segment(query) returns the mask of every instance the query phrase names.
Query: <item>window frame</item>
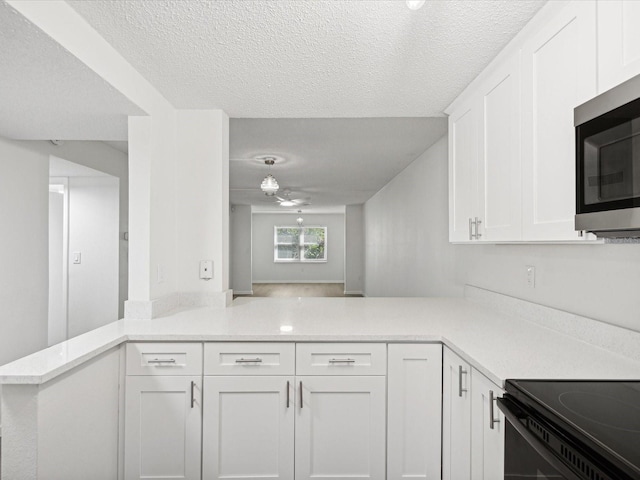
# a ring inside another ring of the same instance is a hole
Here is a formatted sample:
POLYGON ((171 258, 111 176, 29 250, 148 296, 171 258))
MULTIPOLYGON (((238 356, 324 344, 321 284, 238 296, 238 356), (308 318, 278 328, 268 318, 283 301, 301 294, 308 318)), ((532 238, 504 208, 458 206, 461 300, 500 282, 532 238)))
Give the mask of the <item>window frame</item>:
POLYGON ((327 240, 328 236, 328 229, 326 225, 306 225, 302 226, 294 225, 276 225, 274 228, 274 238, 273 242, 274 258, 274 263, 327 263, 328 255, 328 244, 327 240), (324 255, 322 259, 312 259, 304 258, 304 246, 313 244, 306 244, 304 240, 304 233, 305 229, 323 229, 324 233, 324 255), (280 229, 299 230, 298 241, 297 246, 298 250, 298 258, 279 258, 278 255, 279 250, 278 245, 296 245, 295 243, 286 244, 286 243, 278 243, 278 232, 280 229))

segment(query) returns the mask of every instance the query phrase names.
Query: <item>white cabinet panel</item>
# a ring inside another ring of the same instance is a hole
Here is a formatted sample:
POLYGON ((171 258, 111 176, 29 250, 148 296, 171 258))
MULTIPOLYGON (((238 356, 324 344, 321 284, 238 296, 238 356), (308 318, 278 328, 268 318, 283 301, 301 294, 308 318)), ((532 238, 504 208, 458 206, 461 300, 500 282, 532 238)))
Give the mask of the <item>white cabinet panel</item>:
POLYGON ((387 453, 387 479, 441 479, 441 400, 442 378, 442 344, 389 344, 388 349, 387 453))
POLYGON ((523 165, 523 237, 528 240, 579 240, 574 228, 575 202, 575 137, 573 121, 573 108, 596 95, 596 54, 595 1, 576 1, 570 3, 539 30, 524 44, 522 52, 522 81, 523 109, 522 151, 523 165))
POLYGON ((297 409, 295 443, 296 457, 295 474, 296 480, 313 479, 317 480, 354 477, 366 479, 385 480, 385 377, 368 376, 364 377, 303 376, 296 378, 298 399, 303 398, 297 409))
POLYGON ((598 93, 601 93, 635 76, 640 74, 640 27, 640 3, 636 0, 599 0, 597 4, 598 26, 598 93))
POLYGON ((494 241, 520 240, 522 236, 521 225, 522 211, 520 141, 520 69, 519 54, 515 56, 496 68, 481 88, 483 118, 480 123, 483 133, 480 138, 481 152, 479 164, 479 202, 481 210, 478 216, 481 223, 478 229, 480 236, 479 240, 494 241))
POLYGON ((472 406, 471 404, 472 414, 471 442, 472 446, 471 457, 471 480, 492 480, 504 478, 504 437, 505 419, 498 407, 495 398, 502 395, 503 391, 474 369, 471 375, 472 406))
POLYGON ((271 478, 293 480, 294 458, 294 418, 293 377, 244 376, 240 377, 226 377, 205 377, 204 384, 203 455, 203 479, 251 478, 256 479, 271 478))
POLYGON ((125 443, 125 479, 200 479, 201 425, 201 376, 130 376, 126 378, 125 443))
POLYGON ((204 349, 204 375, 293 375, 295 371, 295 343, 252 343, 220 342, 218 343, 206 343, 204 349))
POLYGON ((443 480, 469 480, 471 476, 471 369, 469 365, 445 346, 443 353, 443 431, 442 439, 443 457, 443 480))
POLYGON ((470 220, 478 215, 478 187, 477 183, 478 175, 478 163, 479 147, 478 142, 479 104, 474 99, 462 105, 449 117, 449 240, 453 242, 464 242, 472 240, 472 230, 470 220))
POLYGON ((296 345, 296 375, 386 375, 386 353, 387 345, 383 343, 302 343, 296 345))

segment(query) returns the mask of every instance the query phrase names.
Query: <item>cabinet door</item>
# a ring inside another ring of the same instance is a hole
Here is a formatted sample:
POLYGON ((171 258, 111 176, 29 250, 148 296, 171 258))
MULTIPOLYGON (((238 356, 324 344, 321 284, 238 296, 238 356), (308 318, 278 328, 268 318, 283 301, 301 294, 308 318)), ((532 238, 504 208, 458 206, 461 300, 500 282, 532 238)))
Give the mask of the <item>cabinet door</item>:
POLYGON ((522 208, 520 138, 520 101, 520 57, 519 52, 496 67, 493 72, 480 88, 482 100, 482 111, 480 143, 480 160, 478 166, 478 192, 480 210, 478 217, 482 223, 478 227, 479 241, 497 241, 520 240, 522 236, 522 208))
POLYGON ((477 184, 478 145, 479 106, 475 99, 460 105, 449 117, 449 238, 450 242, 464 242, 471 241, 472 229, 470 223, 471 219, 477 217, 478 188, 477 184))
POLYGON ((505 420, 495 401, 496 397, 502 395, 503 391, 476 370, 473 370, 471 376, 472 408, 471 416, 472 420, 471 437, 471 480, 492 480, 504 478, 504 436, 505 420))
POLYGON ((443 453, 443 480, 469 480, 471 476, 471 367, 448 348, 444 348, 443 357, 443 453))
POLYGON ((330 376, 298 376, 296 380, 296 391, 299 402, 297 410, 295 444, 296 457, 295 472, 296 480, 314 479, 318 480, 355 477, 363 479, 385 480, 385 377, 375 376, 336 377, 330 376))
POLYGON ((595 1, 573 1, 560 11, 522 47, 522 94, 523 98, 522 147, 523 169, 523 240, 576 240, 580 238, 574 228, 575 204, 575 135, 572 109, 596 95, 596 46, 595 1))
POLYGON ((294 458, 294 418, 293 377, 246 376, 238 377, 229 376, 225 377, 204 377, 203 457, 203 479, 249 478, 254 479, 271 478, 293 480, 294 458))
POLYGON ((391 479, 441 479, 441 410, 442 372, 442 344, 389 344, 388 349, 388 360, 387 445, 387 477, 391 479))
POLYGON ((125 476, 126 480, 139 479, 200 479, 201 445, 201 376, 128 376, 126 380, 125 425, 125 476))
POLYGON ((640 22, 640 3, 636 0, 599 0, 597 4, 598 26, 598 91, 601 93, 635 76, 640 74, 640 30, 638 26, 640 22))

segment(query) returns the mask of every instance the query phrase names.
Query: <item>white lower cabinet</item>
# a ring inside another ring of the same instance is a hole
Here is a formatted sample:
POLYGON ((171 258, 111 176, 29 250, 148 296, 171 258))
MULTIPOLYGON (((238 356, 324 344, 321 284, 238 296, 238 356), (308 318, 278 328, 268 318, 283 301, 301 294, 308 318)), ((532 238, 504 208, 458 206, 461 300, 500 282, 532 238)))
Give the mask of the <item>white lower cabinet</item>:
POLYGON ((428 480, 441 478, 441 428, 442 344, 389 344, 388 349, 387 396, 387 478, 396 480, 405 479, 424 479, 428 480))
POLYGON ((442 416, 443 422, 442 445, 443 453, 442 458, 443 480, 469 480, 471 476, 471 366, 445 346, 443 350, 443 412, 442 416))
POLYGON ((502 390, 476 370, 473 368, 471 378, 471 417, 472 421, 471 430, 471 480, 492 480, 504 478, 504 438, 505 420, 503 415, 497 406, 496 398, 504 394, 502 390))
POLYGON ((125 423, 125 479, 183 479, 196 480, 200 478, 202 408, 200 396, 202 376, 128 376, 126 380, 125 423))
POLYGON ((295 473, 296 480, 313 479, 359 478, 377 480, 385 480, 385 399, 386 393, 385 376, 298 376, 296 380, 299 405, 297 409, 295 441, 296 460, 295 473))
POLYGON ((502 389, 496 385, 445 346, 443 359, 443 480, 495 480, 504 478, 504 417, 498 408, 495 399, 503 394, 502 389))
POLYGON ((292 480, 294 467, 294 426, 293 377, 267 376, 240 376, 214 377, 204 376, 203 431, 203 479, 220 479, 241 478, 262 479, 266 478, 292 480))

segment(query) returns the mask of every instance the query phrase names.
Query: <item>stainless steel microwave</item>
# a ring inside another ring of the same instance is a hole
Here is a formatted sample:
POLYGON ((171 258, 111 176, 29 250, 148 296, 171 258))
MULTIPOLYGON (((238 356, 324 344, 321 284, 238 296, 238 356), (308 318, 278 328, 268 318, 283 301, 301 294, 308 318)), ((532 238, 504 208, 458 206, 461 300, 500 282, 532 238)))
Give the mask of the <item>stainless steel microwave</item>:
POLYGON ((598 236, 607 238, 640 237, 640 79, 639 75, 573 109, 576 139, 576 206, 575 229, 594 233, 598 236))

